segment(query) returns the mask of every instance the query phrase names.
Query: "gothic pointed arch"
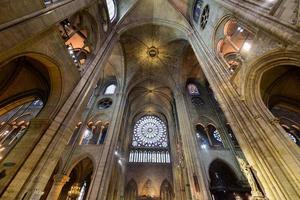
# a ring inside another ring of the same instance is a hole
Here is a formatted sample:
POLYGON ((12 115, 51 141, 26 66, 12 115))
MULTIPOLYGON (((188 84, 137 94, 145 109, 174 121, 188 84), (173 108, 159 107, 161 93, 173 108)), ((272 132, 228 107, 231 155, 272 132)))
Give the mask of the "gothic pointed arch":
POLYGON ((216 159, 210 164, 209 169, 210 188, 212 195, 213 196, 215 200, 228 200, 236 198, 236 196, 245 193, 249 192, 249 188, 243 188, 239 181, 238 177, 234 171, 227 163, 220 159, 216 159))
POLYGON ((133 179, 131 179, 127 184, 125 190, 125 200, 136 200, 136 199, 138 196, 138 187, 136 181, 133 179))
POLYGON ((172 187, 170 183, 166 178, 162 183, 160 189, 160 199, 163 200, 173 200, 173 191, 172 187))
POLYGON ((222 148, 223 144, 223 143, 221 135, 219 131, 215 126, 216 125, 210 124, 207 127, 208 136, 209 136, 211 144, 211 146, 216 146, 214 147, 221 146, 222 148))
POLYGON ((225 16, 220 21, 217 26, 217 28, 213 36, 214 37, 215 49, 216 53, 220 59, 227 67, 228 71, 232 74, 239 70, 243 64, 248 51, 251 49, 254 37, 254 33, 253 28, 249 26, 243 22, 231 16, 225 16))
POLYGON ((281 141, 288 141, 283 138, 288 138, 290 142, 294 143, 299 146, 299 135, 297 131, 294 127, 298 127, 300 123, 299 119, 300 113, 300 103, 299 88, 299 80, 297 77, 300 71, 300 61, 298 57, 299 53, 300 52, 290 51, 285 52, 277 51, 265 55, 253 62, 249 71, 245 75, 245 84, 243 90, 244 95, 250 106, 252 104, 259 108, 258 112, 266 115, 271 120, 275 118, 279 123, 283 129, 280 130, 281 134, 281 141), (252 79, 247 80, 248 76, 253 76, 252 79))
POLYGON ((91 183, 93 171, 94 171, 93 163, 91 159, 87 157, 77 163, 72 169, 69 175, 69 180, 63 187, 59 196, 59 199, 65 199, 69 198, 73 199, 75 198, 86 199, 88 190, 91 183))

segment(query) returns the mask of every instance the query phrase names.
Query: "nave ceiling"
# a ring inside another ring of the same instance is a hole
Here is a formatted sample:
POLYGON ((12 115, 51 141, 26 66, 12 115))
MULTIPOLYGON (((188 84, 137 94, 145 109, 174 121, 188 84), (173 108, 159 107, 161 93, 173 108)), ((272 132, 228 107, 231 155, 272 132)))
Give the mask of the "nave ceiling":
POLYGON ((169 27, 150 24, 145 24, 147 25, 138 26, 123 33, 120 38, 124 53, 126 81, 127 87, 130 92, 128 101, 135 102, 133 107, 135 108, 147 105, 147 110, 152 110, 157 106, 161 106, 170 110, 174 91, 180 91, 185 87, 186 81, 190 78, 197 78, 204 81, 205 77, 191 47, 187 41, 182 38, 181 32, 175 29, 169 27))

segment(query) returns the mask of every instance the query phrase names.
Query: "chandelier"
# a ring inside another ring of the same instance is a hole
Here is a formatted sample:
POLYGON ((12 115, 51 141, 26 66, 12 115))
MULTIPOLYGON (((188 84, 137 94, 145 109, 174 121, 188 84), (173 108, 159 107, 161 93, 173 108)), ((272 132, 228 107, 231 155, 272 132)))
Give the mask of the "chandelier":
POLYGON ((68 199, 75 199, 79 197, 80 193, 81 186, 80 188, 79 183, 75 183, 68 192, 68 199))

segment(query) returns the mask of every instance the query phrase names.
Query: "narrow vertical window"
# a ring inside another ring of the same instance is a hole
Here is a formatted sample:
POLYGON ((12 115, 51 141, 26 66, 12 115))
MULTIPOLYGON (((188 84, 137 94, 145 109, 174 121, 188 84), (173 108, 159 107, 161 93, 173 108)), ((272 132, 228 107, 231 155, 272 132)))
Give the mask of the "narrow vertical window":
POLYGON ((110 95, 114 94, 116 89, 116 85, 115 84, 111 84, 107 86, 104 93, 106 95, 110 95))
POLYGON ((107 7, 108 11, 109 18, 111 22, 113 21, 116 16, 116 9, 114 0, 106 0, 107 7))

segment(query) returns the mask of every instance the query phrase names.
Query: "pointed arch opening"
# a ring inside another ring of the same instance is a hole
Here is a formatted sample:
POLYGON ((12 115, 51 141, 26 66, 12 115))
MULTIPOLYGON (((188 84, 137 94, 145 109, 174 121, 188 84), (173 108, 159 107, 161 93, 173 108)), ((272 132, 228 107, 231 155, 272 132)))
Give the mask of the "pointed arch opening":
POLYGON ((125 200, 136 200, 138 196, 138 187, 136 181, 133 179, 131 179, 127 184, 125 190, 125 200))
POLYGON ((173 200, 173 190, 171 185, 167 179, 165 179, 162 183, 160 189, 160 200, 173 200))
POLYGON ((73 168, 69 175, 70 179, 69 180, 64 186, 60 194, 59 199, 74 199, 85 200, 87 196, 90 184, 91 184, 92 176, 94 168, 93 167, 93 163, 91 159, 89 158, 84 158, 84 159, 77 163, 73 168))
POLYGON ((300 81, 299 77, 300 71, 300 67, 289 65, 285 66, 280 66, 274 67, 266 71, 262 76, 260 86, 260 90, 262 99, 265 104, 272 114, 279 119, 280 124, 286 132, 287 135, 292 142, 299 146, 300 146, 300 130, 296 127, 300 127, 300 81))
POLYGON ((213 199, 218 200, 226 200, 237 199, 241 198, 242 199, 247 197, 249 192, 249 188, 246 188, 241 185, 237 176, 230 166, 226 163, 223 161, 219 159, 217 159, 212 162, 209 167, 210 188, 213 199))

